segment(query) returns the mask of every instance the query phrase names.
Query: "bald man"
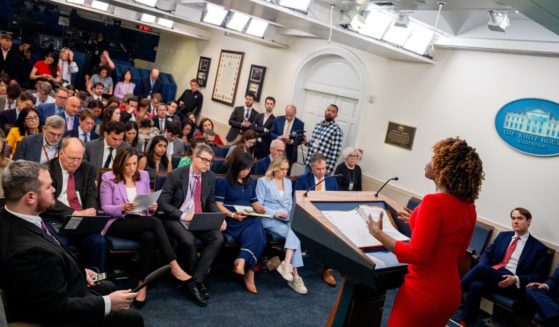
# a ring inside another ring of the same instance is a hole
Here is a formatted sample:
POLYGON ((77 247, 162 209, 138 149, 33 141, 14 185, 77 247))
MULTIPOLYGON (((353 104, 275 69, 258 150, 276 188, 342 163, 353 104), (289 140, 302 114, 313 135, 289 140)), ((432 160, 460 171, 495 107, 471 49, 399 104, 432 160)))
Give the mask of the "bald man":
MULTIPOLYGON (((62 140, 59 157, 52 159, 46 163, 52 179, 52 185, 55 189, 54 195, 56 199, 54 207, 47 209, 41 216, 51 224, 60 224, 64 222, 66 217, 71 215, 80 216, 95 216, 99 207, 97 188, 95 184, 97 172, 94 166, 83 160, 85 149, 83 141, 78 138, 69 137, 62 140)), ((84 256, 87 268, 96 268, 103 273, 105 257, 105 241, 102 235, 91 235, 83 237, 70 237, 60 232, 57 236, 61 244, 75 244, 84 256)))
POLYGON ((270 154, 263 158, 257 161, 254 167, 254 175, 265 175, 266 172, 271 162, 276 158, 285 154, 285 149, 286 147, 284 142, 278 139, 274 139, 271 143, 269 148, 270 154))
POLYGON ((304 122, 296 117, 297 109, 294 105, 291 104, 286 106, 285 111, 285 115, 277 117, 271 127, 269 132, 272 140, 277 139, 281 140, 286 146, 285 151, 285 155, 289 162, 291 171, 292 164, 297 161, 297 147, 298 145, 291 136, 304 132, 304 122))
POLYGON ((151 99, 151 95, 154 93, 163 93, 163 85, 159 77, 160 72, 156 69, 152 69, 149 76, 143 79, 142 80, 138 87, 138 96, 141 98, 146 98, 151 99))
POLYGON ((65 131, 73 130, 78 128, 79 124, 79 117, 78 113, 81 105, 80 98, 73 96, 68 98, 66 104, 64 112, 60 113, 59 116, 63 117, 65 121, 65 131))

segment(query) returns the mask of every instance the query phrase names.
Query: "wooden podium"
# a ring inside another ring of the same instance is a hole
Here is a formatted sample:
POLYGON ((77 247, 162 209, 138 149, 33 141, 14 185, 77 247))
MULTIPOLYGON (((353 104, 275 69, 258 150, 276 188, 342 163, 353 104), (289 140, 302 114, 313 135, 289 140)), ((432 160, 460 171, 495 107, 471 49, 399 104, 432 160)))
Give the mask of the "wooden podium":
POLYGON ((303 191, 297 191, 295 196, 296 204, 291 227, 308 253, 329 267, 338 270, 344 278, 343 284, 340 289, 336 303, 330 314, 327 326, 380 326, 386 290, 399 287, 403 281, 403 277, 407 270, 406 266, 397 262, 394 255, 383 249, 375 250, 360 249, 356 246, 329 220, 322 214, 322 210, 351 210, 360 205, 374 205, 383 207, 393 217, 401 207, 391 199, 381 195, 375 197, 374 192, 309 192, 306 198, 303 191), (367 254, 382 255, 387 265, 381 269, 377 269, 374 262, 367 254))

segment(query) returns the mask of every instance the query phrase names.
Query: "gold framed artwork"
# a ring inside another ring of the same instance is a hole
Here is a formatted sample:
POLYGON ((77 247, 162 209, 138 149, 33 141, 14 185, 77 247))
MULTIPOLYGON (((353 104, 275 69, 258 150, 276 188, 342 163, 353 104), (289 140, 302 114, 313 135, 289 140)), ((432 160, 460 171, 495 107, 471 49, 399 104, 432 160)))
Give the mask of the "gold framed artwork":
POLYGON ((231 51, 227 50, 222 50, 221 52, 217 71, 212 96, 212 100, 228 105, 233 106, 235 101, 235 98, 239 80, 240 73, 244 56, 244 52, 231 51))

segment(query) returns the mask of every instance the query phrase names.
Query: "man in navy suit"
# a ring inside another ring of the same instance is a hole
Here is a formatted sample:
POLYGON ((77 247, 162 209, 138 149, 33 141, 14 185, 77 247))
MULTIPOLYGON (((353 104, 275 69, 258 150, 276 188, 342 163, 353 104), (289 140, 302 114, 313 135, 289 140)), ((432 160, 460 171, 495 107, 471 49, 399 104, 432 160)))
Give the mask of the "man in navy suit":
POLYGON ((153 122, 153 126, 158 128, 160 132, 160 134, 163 134, 167 128, 168 123, 172 121, 167 115, 167 105, 164 103, 159 103, 157 106, 155 111, 156 115, 154 115, 153 122))
POLYGON ((285 152, 285 145, 280 139, 276 139, 271 142, 269 150, 270 150, 270 154, 259 160, 255 163, 253 175, 265 175, 266 172, 269 166, 274 159, 284 154, 285 152))
POLYGON ((529 283, 543 280, 545 272, 547 249, 545 245, 529 234, 528 230, 532 219, 531 213, 527 209, 521 208, 515 208, 510 213, 513 231, 500 233, 495 240, 484 252, 479 263, 462 278, 462 289, 467 293, 463 304, 461 320, 463 326, 471 325, 476 319, 479 309, 481 298, 490 291, 495 291, 510 296, 519 296, 521 292, 529 283))
POLYGON ((241 134, 246 130, 250 129, 255 120, 258 113, 253 107, 255 97, 254 93, 249 92, 245 96, 245 102, 244 106, 235 107, 229 119, 230 129, 226 137, 226 139, 230 144, 235 143, 239 139, 241 134))
POLYGON ((64 133, 65 122, 63 118, 57 115, 47 117, 43 132, 43 133, 27 136, 19 143, 13 156, 13 160, 19 160, 21 159, 43 163, 52 159, 53 158, 58 156, 59 144, 64 133))
POLYGON ((78 97, 70 97, 67 101, 65 111, 58 115, 65 119, 65 130, 67 131, 77 129, 79 125, 79 116, 78 114, 81 103, 78 97))
POLYGON ((152 93, 162 93, 163 89, 163 85, 159 77, 159 71, 156 69, 151 69, 149 77, 143 78, 138 87, 138 95, 140 99, 145 98, 151 98, 152 93))
MULTIPOLYGON (((321 154, 317 152, 312 155, 310 159, 310 171, 307 173, 298 177, 294 184, 294 190, 300 190, 307 191, 305 190, 324 191, 338 191, 339 189, 336 178, 327 178, 326 174, 327 170, 326 158, 321 154)), ((333 270, 328 267, 323 268, 322 276, 323 280, 328 286, 336 286, 336 281, 333 274, 333 270)))
POLYGON ((23 109, 28 108, 34 108, 35 98, 31 93, 27 92, 22 92, 16 100, 16 108, 4 111, 0 115, 0 123, 3 130, 5 130, 7 125, 11 125, 15 124, 20 113, 23 109))
POLYGON ((275 98, 268 96, 265 100, 265 112, 258 114, 251 128, 257 133, 257 142, 255 145, 255 149, 254 153, 256 158, 259 159, 266 157, 269 153, 269 150, 271 139, 269 131, 276 117, 273 114, 273 110, 275 106, 275 98))
POLYGON ((285 109, 285 116, 280 116, 275 119, 274 122, 270 128, 270 136, 272 140, 279 139, 284 142, 286 146, 285 151, 286 158, 288 159, 290 166, 290 172, 292 166, 297 160, 297 147, 298 145, 293 138, 290 138, 291 133, 304 132, 304 122, 295 117, 297 112, 295 105, 289 104, 285 109))
POLYGON ((527 285, 526 292, 526 298, 530 304, 534 306, 543 320, 544 326, 559 326, 559 268, 558 266, 545 283, 533 282, 527 285))
POLYGON ((58 114, 63 113, 65 110, 66 103, 69 95, 67 88, 60 88, 56 91, 55 98, 55 103, 48 103, 40 105, 38 107, 39 114, 41 123, 44 124, 47 117, 58 114))
POLYGON ((85 143, 86 143, 92 140, 98 139, 100 137, 93 129, 95 125, 96 116, 92 109, 86 109, 80 113, 79 118, 79 126, 71 130, 66 131, 63 137, 76 137, 81 139, 85 143))

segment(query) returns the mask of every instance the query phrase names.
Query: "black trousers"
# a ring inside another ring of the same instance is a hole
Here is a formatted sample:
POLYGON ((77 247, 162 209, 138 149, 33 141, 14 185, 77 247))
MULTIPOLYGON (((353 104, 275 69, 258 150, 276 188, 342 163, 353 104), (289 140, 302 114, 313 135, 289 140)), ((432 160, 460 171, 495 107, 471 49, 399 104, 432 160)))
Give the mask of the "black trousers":
POLYGON ((194 277, 195 281, 202 282, 209 269, 224 243, 224 237, 220 231, 194 232, 187 230, 179 221, 173 220, 164 220, 164 224, 170 236, 178 242, 178 248, 181 254, 185 254, 185 271, 194 277), (204 247, 198 259, 195 241, 196 237, 204 243, 204 247))
POLYGON ((168 263, 176 259, 175 253, 170 243, 162 223, 159 219, 154 217, 129 214, 122 219, 118 219, 112 223, 107 232, 107 236, 113 236, 131 239, 138 241, 141 245, 140 253, 141 257, 140 270, 140 278, 143 280, 151 271, 153 263, 153 253, 156 249, 160 249, 165 260, 168 263))

